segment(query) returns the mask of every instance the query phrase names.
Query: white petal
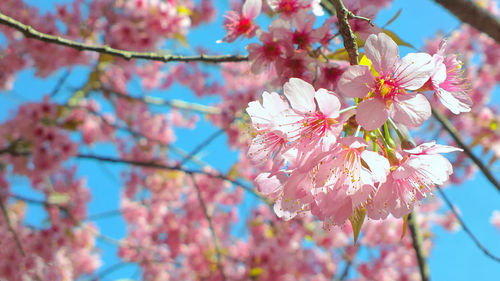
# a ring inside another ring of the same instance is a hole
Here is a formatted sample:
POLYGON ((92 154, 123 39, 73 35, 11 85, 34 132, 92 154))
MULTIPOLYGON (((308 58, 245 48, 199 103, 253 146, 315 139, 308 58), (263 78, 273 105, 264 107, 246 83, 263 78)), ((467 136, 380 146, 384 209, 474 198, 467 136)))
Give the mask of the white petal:
POLYGON ((288 99, 293 109, 298 112, 303 114, 307 113, 311 113, 316 111, 316 106, 314 100, 315 92, 314 87, 310 84, 300 79, 296 78, 291 78, 284 86, 284 94, 288 99))

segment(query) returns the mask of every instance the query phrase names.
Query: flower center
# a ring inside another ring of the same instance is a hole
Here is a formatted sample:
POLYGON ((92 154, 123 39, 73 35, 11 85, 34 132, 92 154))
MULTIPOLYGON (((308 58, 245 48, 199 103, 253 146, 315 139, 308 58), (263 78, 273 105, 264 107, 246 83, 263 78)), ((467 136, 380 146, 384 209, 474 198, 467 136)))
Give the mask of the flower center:
POLYGON ((383 99, 392 100, 395 96, 406 93, 406 91, 396 85, 394 79, 390 78, 391 79, 379 79, 378 81, 378 85, 376 90, 376 94, 380 95, 383 99))

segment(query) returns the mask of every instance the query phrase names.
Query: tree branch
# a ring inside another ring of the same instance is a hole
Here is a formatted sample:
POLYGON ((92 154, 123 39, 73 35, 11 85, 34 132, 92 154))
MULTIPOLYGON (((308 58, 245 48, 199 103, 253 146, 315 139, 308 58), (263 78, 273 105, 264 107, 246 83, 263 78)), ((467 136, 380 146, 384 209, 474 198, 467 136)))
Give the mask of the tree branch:
POLYGON ((166 106, 181 110, 198 112, 204 114, 221 114, 221 109, 217 107, 194 103, 187 102, 182 100, 172 99, 174 100, 166 100, 154 97, 146 96, 142 97, 138 97, 125 94, 111 89, 103 88, 104 93, 112 94, 127 100, 131 100, 144 103, 144 104, 162 106, 166 106))
POLYGON ((16 245, 19 251, 23 257, 25 256, 25 252, 20 241, 19 237, 17 233, 13 227, 9 218, 7 210, 3 201, 3 198, 0 198, 0 208, 4 218, 9 231, 12 235, 16 245))
POLYGON ((343 39, 345 49, 348 52, 350 64, 353 65, 358 65, 358 55, 359 57, 357 42, 356 44, 355 38, 356 38, 349 24, 348 19, 353 17, 353 14, 345 6, 341 0, 331 0, 331 1, 335 7, 336 13, 338 19, 339 31, 343 39))
POLYGON ((460 136, 456 128, 452 125, 450 121, 439 112, 432 107, 432 113, 435 118, 443 127, 450 135, 458 146, 463 149, 467 156, 473 161, 488 180, 492 184, 496 187, 499 192, 500 190, 500 184, 490 171, 488 167, 486 167, 478 157, 474 155, 474 154, 465 143, 460 136))
POLYGON ((107 45, 95 45, 87 44, 67 39, 62 37, 47 34, 39 31, 30 26, 24 24, 0 12, 0 24, 8 26, 13 28, 24 34, 27 38, 31 38, 53 44, 69 47, 81 51, 91 51, 118 57, 128 60, 135 59, 140 59, 165 62, 196 62, 194 61, 210 63, 233 62, 248 61, 248 56, 238 55, 224 55, 208 56, 203 54, 191 56, 183 56, 163 54, 152 52, 138 52, 122 50, 113 48, 107 45))
POLYGON ((485 10, 480 7, 472 1, 468 0, 435 0, 435 2, 439 4, 445 8, 452 13, 463 22, 468 24, 480 31, 486 34, 496 41, 500 45, 500 23, 499 19, 485 10))
POLYGON ((418 262, 421 279, 423 281, 430 281, 430 276, 428 264, 427 264, 423 247, 423 239, 422 235, 420 231, 420 227, 416 219, 416 213, 413 212, 408 215, 408 223, 410 230, 412 238, 412 244, 415 251, 416 257, 418 262))
POLYGON ((200 188, 199 187, 193 174, 190 174, 191 179, 193 183, 193 185, 196 190, 200 205, 201 205, 204 215, 208 223, 211 234, 215 249, 216 253, 217 265, 217 267, 220 273, 221 277, 222 280, 225 281, 226 279, 223 268, 221 258, 221 253, 218 240, 213 225, 212 220, 209 214, 205 203, 201 194, 200 188))
POLYGON ((482 245, 478 238, 475 236, 455 209, 453 205, 442 189, 438 186, 436 186, 437 189, 443 199, 452 212, 455 216, 458 222, 462 228, 468 235, 473 241, 480 250, 486 255, 496 262, 500 262, 500 257, 498 257, 492 254, 486 247, 482 245))

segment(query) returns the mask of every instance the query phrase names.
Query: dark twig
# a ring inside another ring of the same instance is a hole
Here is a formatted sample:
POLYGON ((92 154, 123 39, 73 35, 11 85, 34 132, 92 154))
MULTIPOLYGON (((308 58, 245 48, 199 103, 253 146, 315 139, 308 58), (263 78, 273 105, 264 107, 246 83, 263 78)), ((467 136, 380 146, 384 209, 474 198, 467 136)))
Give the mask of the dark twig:
POLYGON ((53 97, 58 94, 58 93, 70 75, 71 73, 71 69, 70 71, 69 69, 65 71, 58 80, 53 90, 51 91, 50 96, 53 97))
POLYGON ((235 55, 223 55, 209 56, 204 54, 191 56, 183 56, 164 54, 152 52, 138 52, 122 50, 113 48, 107 45, 95 45, 87 44, 67 39, 62 37, 50 35, 39 31, 30 26, 24 24, 0 12, 0 24, 8 26, 13 28, 24 34, 27 38, 31 38, 43 41, 49 43, 69 47, 81 51, 91 51, 118 57, 128 60, 135 59, 140 59, 165 62, 202 62, 211 63, 234 62, 247 61, 249 56, 235 55))
POLYGON ((469 148, 462 139, 459 134, 456 128, 452 125, 450 121, 439 112, 433 108, 432 113, 435 118, 443 127, 450 135, 458 146, 463 149, 465 154, 473 161, 488 180, 492 185, 496 187, 499 192, 500 190, 500 184, 497 180, 493 175, 489 169, 469 148))
POLYGON ((481 243, 477 237, 475 236, 455 209, 452 203, 442 189, 438 186, 436 186, 437 189, 443 199, 452 212, 455 216, 458 222, 462 228, 482 252, 493 260, 497 262, 500 262, 500 257, 494 255, 483 245, 481 243))
POLYGON ((179 171, 189 175, 193 174, 194 175, 198 174, 220 179, 228 181, 235 185, 240 187, 249 192, 260 199, 265 203, 270 204, 270 202, 264 197, 258 193, 252 188, 239 181, 222 174, 200 170, 193 170, 176 166, 170 166, 154 162, 147 162, 131 160, 109 157, 102 156, 89 154, 78 154, 76 158, 91 160, 103 161, 104 162, 120 164, 127 164, 135 166, 160 169, 166 170, 179 171))
POLYGON ((416 257, 418 262, 420 275, 422 281, 430 281, 430 274, 428 264, 426 261, 426 256, 423 249, 423 238, 421 233, 420 228, 416 219, 416 213, 413 212, 408 215, 408 224, 412 238, 412 244, 415 251, 416 257))
POLYGON ((224 129, 222 128, 217 130, 217 131, 213 133, 206 139, 202 142, 197 145, 190 153, 183 158, 179 164, 179 166, 181 166, 194 157, 204 148, 207 146, 219 136, 223 134, 224 133, 224 129))
POLYGON ((226 279, 223 268, 221 257, 221 252, 218 239, 217 238, 213 225, 211 217, 208 213, 208 211, 206 205, 202 196, 201 191, 199 187, 193 174, 190 174, 191 179, 193 183, 193 185, 196 190, 199 201, 200 204, 204 213, 204 215, 208 223, 212 238, 215 249, 217 262, 217 267, 220 273, 221 277, 222 280, 225 281, 226 279))

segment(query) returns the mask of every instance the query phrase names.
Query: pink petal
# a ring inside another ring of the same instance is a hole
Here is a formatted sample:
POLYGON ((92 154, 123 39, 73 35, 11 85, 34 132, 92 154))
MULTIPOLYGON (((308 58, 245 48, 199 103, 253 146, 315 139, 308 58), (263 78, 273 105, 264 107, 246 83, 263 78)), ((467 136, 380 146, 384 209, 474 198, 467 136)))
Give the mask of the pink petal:
POLYGON ((284 84, 284 94, 288 99, 290 103, 292 108, 296 111, 303 114, 310 113, 316 111, 316 106, 314 101, 315 91, 313 86, 306 82, 300 79, 296 78, 291 78, 288 82, 284 84))
POLYGON ((371 91, 371 86, 374 82, 374 78, 371 72, 369 67, 364 65, 358 65, 354 66, 350 66, 342 75, 339 79, 337 86, 340 92, 346 97, 359 98, 364 97, 371 91))
POLYGON ((375 152, 367 150, 364 150, 361 155, 361 157, 368 166, 373 175, 374 180, 381 183, 386 181, 386 178, 389 173, 390 169, 390 165, 388 159, 383 156, 375 152))
POLYGON ((339 99, 334 95, 328 92, 327 90, 323 89, 319 89, 315 94, 315 98, 317 102, 319 108, 322 113, 330 118, 335 118, 339 116, 339 112, 341 105, 339 99))
POLYGON ((431 79, 434 86, 437 86, 446 80, 446 75, 447 77, 446 70, 446 66, 443 62, 444 58, 441 56, 437 55, 433 55, 434 70, 431 76, 431 79))
POLYGON ((255 183, 258 190, 260 192, 265 195, 269 195, 277 192, 281 190, 282 190, 282 184, 279 175, 273 175, 272 177, 270 173, 260 173, 255 179, 255 183))
POLYGON ((467 112, 471 111, 472 101, 467 93, 459 92, 449 92, 442 88, 438 88, 435 93, 441 103, 450 110, 453 114, 458 114, 462 112, 467 112))
POLYGON ((356 121, 366 130, 371 131, 376 129, 383 125, 387 121, 388 117, 388 111, 384 102, 379 99, 375 98, 363 101, 358 105, 356 116, 356 121))
POLYGON ((435 144, 435 140, 430 142, 424 143, 412 149, 404 150, 406 152, 412 154, 431 154, 446 153, 458 151, 463 151, 462 149, 451 146, 445 145, 435 144))
POLYGON ((302 207, 299 202, 294 200, 290 200, 278 199, 275 203, 273 208, 276 215, 280 218, 286 221, 287 221, 293 218, 298 214, 302 207))
POLYGON ((266 92, 264 92, 262 96, 263 102, 263 106, 266 110, 270 112, 271 115, 276 115, 281 112, 286 110, 290 108, 289 107, 287 103, 280 97, 280 95, 274 92, 270 93, 266 92))
POLYGON ((365 53, 367 57, 371 60, 373 68, 380 74, 387 74, 391 72, 399 57, 398 53, 398 46, 390 37, 383 33, 379 33, 378 35, 373 34, 369 36, 364 47, 365 53))
POLYGON ((410 90, 416 90, 422 87, 429 79, 434 70, 434 66, 432 58, 429 54, 423 53, 411 53, 407 55, 400 61, 395 69, 394 74, 395 80, 398 86, 410 90))
POLYGON ((414 95, 410 94, 405 94, 399 96, 394 100, 391 112, 391 116, 394 120, 403 124, 410 127, 417 127, 421 125, 426 120, 431 116, 431 107, 428 101, 423 94, 418 94, 414 95))
POLYGON ((381 185, 376 193, 373 198, 371 203, 366 206, 367 214, 368 217, 376 220, 381 219, 385 219, 391 211, 394 205, 397 198, 397 194, 392 179, 391 180, 381 185))
POLYGON ((271 128, 271 125, 272 121, 268 111, 263 107, 259 101, 253 101, 248 104, 248 106, 246 110, 250 117, 253 125, 256 130, 263 130, 271 128))
POLYGON ((242 14, 248 18, 250 19, 254 19, 255 18, 260 14, 262 5, 262 0, 246 0, 242 8, 242 14))

